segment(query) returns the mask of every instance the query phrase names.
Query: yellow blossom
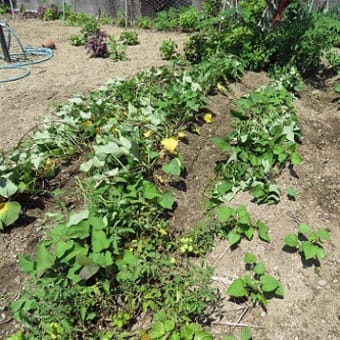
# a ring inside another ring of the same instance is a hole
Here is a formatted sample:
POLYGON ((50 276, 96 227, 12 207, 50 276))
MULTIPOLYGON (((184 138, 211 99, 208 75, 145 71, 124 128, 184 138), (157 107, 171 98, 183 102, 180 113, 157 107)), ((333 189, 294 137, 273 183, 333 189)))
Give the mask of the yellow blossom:
POLYGON ((148 131, 145 131, 143 135, 144 135, 145 138, 149 138, 152 134, 152 131, 150 130, 146 130, 148 131))
POLYGON ((178 139, 177 139, 174 137, 170 137, 168 138, 164 138, 161 142, 162 146, 163 144, 164 149, 173 154, 174 154, 176 149, 178 145, 178 139))
POLYGON ((213 119, 211 118, 213 118, 212 113, 208 113, 210 112, 206 113, 205 113, 203 117, 203 120, 207 123, 209 124, 212 123, 213 119))

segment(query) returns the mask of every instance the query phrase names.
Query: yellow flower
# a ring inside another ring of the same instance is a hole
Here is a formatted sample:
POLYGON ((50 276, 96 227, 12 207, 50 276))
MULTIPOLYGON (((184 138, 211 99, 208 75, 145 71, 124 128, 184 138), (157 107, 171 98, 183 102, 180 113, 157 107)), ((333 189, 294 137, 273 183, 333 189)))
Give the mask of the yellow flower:
POLYGON ((226 95, 227 95, 228 91, 226 87, 225 87, 220 83, 218 83, 217 86, 218 89, 221 94, 226 95))
POLYGON ((200 128, 196 125, 192 124, 190 127, 192 132, 198 134, 196 135, 200 135, 200 128))
POLYGON ((213 118, 212 113, 205 113, 203 117, 203 120, 207 123, 209 124, 212 123, 213 119, 212 120, 212 116, 213 118))
POLYGON ((177 139, 174 137, 170 137, 168 138, 164 138, 161 142, 162 146, 163 144, 164 149, 173 154, 174 154, 176 149, 178 145, 178 139, 177 139))
POLYGON ((161 235, 166 236, 168 234, 166 230, 164 228, 160 228, 159 231, 161 235))
POLYGON ((177 134, 178 138, 180 139, 186 137, 185 133, 183 131, 179 131, 177 134))
POLYGON ((86 128, 92 125, 92 121, 91 120, 87 120, 85 121, 81 124, 83 128, 86 128))
POLYGON ((146 130, 148 131, 145 131, 143 135, 144 135, 145 138, 149 138, 152 134, 152 131, 150 130, 146 130))
POLYGON ((164 180, 162 176, 158 175, 155 175, 155 178, 160 182, 158 183, 164 184, 164 180))

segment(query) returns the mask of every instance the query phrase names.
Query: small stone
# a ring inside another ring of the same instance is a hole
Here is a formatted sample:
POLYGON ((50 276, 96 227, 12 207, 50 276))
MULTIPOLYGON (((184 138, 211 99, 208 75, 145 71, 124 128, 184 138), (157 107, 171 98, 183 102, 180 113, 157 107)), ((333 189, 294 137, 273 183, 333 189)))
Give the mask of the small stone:
POLYGON ((324 280, 319 280, 318 283, 320 286, 324 286, 328 283, 324 280))

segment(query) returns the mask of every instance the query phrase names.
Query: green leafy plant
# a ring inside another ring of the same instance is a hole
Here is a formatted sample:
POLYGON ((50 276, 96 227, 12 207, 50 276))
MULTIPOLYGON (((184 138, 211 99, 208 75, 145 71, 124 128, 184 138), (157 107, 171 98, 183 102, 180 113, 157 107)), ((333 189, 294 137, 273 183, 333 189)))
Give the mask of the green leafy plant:
POLYGON ((233 281, 226 292, 231 298, 243 298, 250 299, 254 306, 259 302, 265 310, 268 300, 273 297, 283 298, 284 294, 284 289, 280 281, 279 281, 272 276, 266 273, 265 265, 261 262, 257 262, 257 257, 251 253, 247 253, 244 258, 246 266, 252 273, 252 275, 245 275, 233 281))
POLYGON ((82 38, 87 41, 96 36, 100 30, 100 27, 98 22, 95 18, 91 17, 86 17, 86 19, 83 25, 82 24, 81 32, 82 38))
POLYGON ((252 240, 255 230, 257 230, 259 237, 264 241, 269 242, 268 229, 264 223, 260 221, 255 222, 257 223, 252 222, 249 214, 247 211, 245 206, 241 205, 235 209, 228 207, 220 207, 216 208, 216 214, 220 223, 217 227, 217 234, 221 237, 226 237, 231 248, 232 247, 238 244, 244 236, 249 240, 252 240))
POLYGON ((4 230, 4 228, 9 226, 13 224, 19 217, 21 211, 21 207, 20 203, 10 199, 18 192, 18 188, 8 177, 10 176, 0 176, 0 231, 4 230))
POLYGON ((71 45, 76 46, 81 46, 85 45, 86 42, 83 37, 77 34, 72 34, 74 35, 71 35, 69 39, 71 43, 71 45))
POLYGON ((297 190, 295 188, 291 187, 289 189, 288 187, 287 194, 288 198, 292 200, 296 200, 296 198, 298 194, 297 190))
POLYGON ((329 234, 326 229, 320 228, 315 231, 313 231, 311 227, 304 223, 299 225, 298 234, 289 234, 284 238, 284 242, 287 247, 299 252, 303 257, 304 261, 313 261, 315 268, 316 272, 319 272, 321 266, 320 261, 326 256, 325 251, 322 245, 325 242, 329 240, 329 234))
POLYGON ((184 162, 183 157, 181 153, 178 153, 177 157, 173 158, 169 163, 166 163, 162 165, 162 170, 164 173, 176 176, 180 176, 182 172, 184 169, 184 162))
POLYGON ((187 7, 182 7, 184 8, 180 10, 178 17, 178 25, 181 30, 185 32, 191 32, 197 30, 199 26, 199 13, 196 7, 190 6, 187 7))
POLYGON ((161 57, 166 60, 170 60, 174 58, 177 54, 177 44, 174 40, 170 39, 166 39, 162 41, 162 42, 159 49, 161 57))
POLYGON ((163 31, 169 31, 174 30, 177 26, 178 28, 178 11, 177 9, 173 7, 166 11, 161 11, 157 12, 157 13, 153 20, 153 26, 156 30, 163 31))
MULTIPOLYGON (((172 192, 159 186, 152 181, 154 167, 159 165, 160 147, 165 137, 177 135, 177 129, 182 130, 206 102, 205 87, 201 86, 195 72, 171 66, 140 73, 128 80, 116 79, 88 95, 71 98, 66 104, 57 108, 58 123, 46 123, 14 152, 1 160, 0 174, 11 181, 19 192, 40 192, 42 182, 45 190, 54 191, 52 184, 61 163, 69 161, 82 151, 87 155, 80 167, 81 179, 77 179, 77 184, 86 201, 86 209, 79 211, 71 211, 65 219, 65 205, 61 203, 62 214, 50 215, 56 224, 48 232, 46 238, 39 243, 36 255, 20 257, 19 262, 22 269, 31 276, 24 295, 11 305, 15 318, 24 324, 28 339, 59 337, 64 338, 88 336, 92 338, 130 336, 129 330, 143 312, 153 314, 162 309, 177 320, 173 333, 180 332, 182 327, 199 319, 208 307, 216 302, 216 290, 210 287, 211 270, 207 268, 198 268, 188 264, 188 254, 181 254, 176 238, 169 232, 166 218, 175 205, 175 198, 172 192)), ((170 165, 170 172, 177 172, 184 166, 180 154, 175 151, 168 156, 180 161, 179 167, 170 165)))
POLYGON ((127 59, 125 51, 125 46, 118 43, 114 36, 110 35, 108 40, 107 45, 108 50, 109 58, 116 61, 122 61, 127 60, 127 59))
POLYGON ((132 31, 130 32, 122 32, 120 35, 120 41, 125 45, 135 45, 139 44, 138 36, 137 32, 132 31))
POLYGON ((144 29, 151 29, 153 26, 153 22, 151 18, 146 16, 139 16, 141 17, 137 17, 136 22, 137 27, 144 29))
POLYGON ((125 27, 127 23, 127 26, 131 26, 129 25, 131 24, 128 18, 126 18, 125 13, 124 11, 120 10, 118 10, 116 17, 116 24, 120 27, 125 27))
POLYGON ((211 138, 212 144, 230 156, 226 162, 220 162, 216 167, 216 171, 224 177, 216 184, 211 203, 215 204, 224 200, 230 201, 239 190, 250 190, 255 202, 272 204, 278 202, 280 198, 280 191, 277 185, 273 182, 273 178, 280 173, 285 164, 298 165, 302 160, 297 151, 297 143, 301 135, 297 122, 292 96, 282 85, 280 81, 268 85, 239 99, 237 103, 237 110, 233 110, 232 113, 236 119, 236 129, 225 138, 215 137, 211 138))
POLYGON ((37 11, 37 17, 41 19, 46 21, 50 21, 58 19, 60 15, 58 8, 55 4, 52 4, 47 7, 39 7, 37 11))
POLYGON ((277 80, 289 91, 296 93, 300 92, 303 88, 303 80, 301 75, 296 67, 291 65, 280 66, 276 64, 275 64, 271 73, 272 73, 273 77, 277 80))
POLYGON ((0 15, 2 15, 6 13, 10 10, 10 7, 8 5, 4 4, 1 3, 0 6, 0 15))

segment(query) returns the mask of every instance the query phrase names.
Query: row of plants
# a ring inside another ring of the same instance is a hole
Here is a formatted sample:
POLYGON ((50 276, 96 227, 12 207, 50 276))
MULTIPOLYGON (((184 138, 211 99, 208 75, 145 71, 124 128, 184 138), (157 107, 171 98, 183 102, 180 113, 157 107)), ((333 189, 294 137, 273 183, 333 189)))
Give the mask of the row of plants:
MULTIPOLYGON (((192 63, 198 63, 208 56, 214 55, 218 52, 238 55, 242 59, 247 69, 256 70, 269 69, 274 65, 295 65, 302 74, 311 75, 320 67, 323 58, 327 58, 334 67, 335 73, 338 68, 338 53, 331 48, 339 46, 340 25, 338 19, 338 8, 334 7, 326 14, 320 11, 309 11, 307 4, 294 3, 288 6, 281 24, 274 30, 269 28, 271 22, 265 22, 264 15, 267 5, 265 0, 257 1, 239 1, 237 7, 229 7, 224 5, 222 0, 215 1, 204 1, 202 10, 189 6, 180 7, 158 12, 154 18, 144 17, 137 18, 135 22, 128 21, 129 26, 134 26, 146 29, 150 28, 158 30, 169 31, 180 30, 186 32, 193 32, 189 40, 185 45, 185 58, 192 63)), ((88 47, 93 56, 98 49, 98 56, 108 56, 106 41, 106 36, 103 32, 96 36, 99 31, 99 23, 115 24, 119 26, 125 26, 126 22, 124 13, 119 10, 116 20, 108 20, 104 17, 94 19, 82 13, 73 13, 71 7, 67 6, 64 23, 83 26, 82 34, 71 37, 72 44, 79 45, 85 45, 89 40, 85 33, 90 31, 91 25, 98 28, 88 47)), ((124 58, 124 53, 114 39, 110 36, 110 50, 117 51, 111 54, 119 60, 124 58)), ((43 7, 40 16, 44 16, 44 13, 55 13, 56 18, 60 17, 60 10, 54 5, 43 7)), ((45 14, 49 17, 53 14, 45 14)))
POLYGON ((108 57, 116 61, 123 60, 127 60, 125 51, 127 46, 130 46, 139 44, 138 35, 135 31, 127 31, 120 33, 119 41, 112 35, 108 35, 105 31, 101 31, 99 22, 93 18, 89 18, 83 26, 82 26, 80 34, 74 34, 70 36, 70 41, 73 46, 84 46, 91 57, 100 57, 104 58, 108 57))
MULTIPOLYGON (((170 228, 166 217, 173 208, 175 199, 170 190, 157 186, 154 177, 154 170, 160 168, 167 174, 180 175, 184 167, 183 159, 176 149, 181 137, 179 133, 205 103, 207 93, 216 82, 239 77, 242 73, 242 64, 233 57, 226 57, 217 69, 207 66, 209 59, 189 72, 175 66, 139 74, 128 81, 116 80, 85 97, 74 98, 57 112, 61 124, 72 136, 62 147, 63 152, 58 151, 59 145, 52 144, 59 133, 54 125, 47 125, 44 131, 38 131, 33 138, 48 148, 46 153, 24 143, 18 153, 27 157, 16 164, 12 156, 7 159, 7 167, 3 166, 2 178, 7 178, 7 183, 30 192, 40 190, 39 186, 55 174, 58 162, 88 148, 89 156, 80 168, 87 178, 79 182, 87 204, 86 210, 71 212, 69 216, 57 216, 61 220, 48 233, 47 239, 40 242, 36 256, 19 256, 20 267, 32 276, 32 281, 27 285, 25 295, 11 305, 16 318, 25 325, 27 332, 24 338, 75 338, 82 336, 101 339, 122 338, 126 336, 143 336, 143 330, 131 331, 133 325, 146 313, 152 315, 152 323, 144 332, 145 338, 158 339, 166 336, 172 339, 213 338, 198 324, 204 320, 204 311, 218 302, 217 292, 210 285, 211 269, 191 265, 190 257, 205 254, 216 236, 227 239, 231 247, 237 246, 242 238, 252 239, 256 230, 262 240, 269 242, 268 228, 260 221, 253 222, 244 206, 233 208, 216 206, 216 198, 205 223, 190 236, 178 239, 170 228), (48 175, 26 187, 16 181, 12 171, 34 177, 40 167, 45 171, 48 159, 48 175), (39 157, 40 163, 32 164, 39 157)), ((226 292, 233 298, 249 298, 255 306, 258 302, 265 307, 269 296, 284 297, 282 284, 267 273, 263 264, 258 262, 255 255, 247 254, 244 261, 254 274, 236 279, 226 292)), ((328 232, 320 228, 315 234, 308 226, 301 225, 300 230, 308 239, 300 244, 297 236, 289 235, 284 239, 286 245, 301 252, 305 259, 323 259, 324 253, 321 243, 328 239, 328 232)), ((251 96, 239 100, 238 109, 262 116, 263 120, 273 120, 272 111, 279 110, 278 119, 292 113, 290 106, 279 97, 270 110, 259 104, 257 112, 253 105, 246 105, 244 101, 251 96)), ((292 132, 285 131, 284 135, 277 139, 279 146, 283 139, 290 147, 292 132)), ((222 144, 238 148, 238 143, 212 140, 220 148, 222 144)), ((276 86, 291 99, 282 84, 273 82, 267 89, 276 86)), ((259 92, 267 101, 266 91, 256 91, 257 101, 261 103, 259 92)), ((292 161, 289 147, 287 155, 279 163, 292 161)), ((265 166, 262 161, 247 166, 255 168, 265 166)), ((276 167, 273 161, 264 167, 276 167)), ((215 66, 218 61, 212 58, 210 62, 215 66)), ((250 333, 244 330, 243 338, 250 333)), ((293 111, 292 122, 296 119, 293 111)))
MULTIPOLYGON (((19 262, 23 270, 32 276, 32 280, 27 286, 25 295, 11 305, 16 318, 24 324, 27 330, 26 338, 43 338, 47 336, 64 339, 85 336, 92 338, 122 338, 132 326, 145 313, 152 315, 153 323, 145 332, 150 338, 157 339, 171 331, 174 337, 207 334, 196 322, 203 318, 206 307, 215 303, 217 298, 215 290, 209 286, 211 270, 192 266, 180 251, 180 245, 168 224, 167 213, 173 209, 175 198, 170 190, 156 185, 153 176, 155 168, 163 168, 167 172, 172 172, 171 160, 178 159, 175 150, 180 137, 177 132, 185 129, 186 125, 206 102, 207 91, 219 77, 215 74, 198 77, 200 73, 195 66, 190 72, 176 66, 139 74, 129 80, 115 80, 84 98, 74 98, 57 112, 59 124, 50 124, 33 135, 33 145, 24 143, 14 152, 21 155, 18 163, 13 155, 4 158, 1 178, 6 178, 6 186, 13 185, 19 188, 25 177, 36 178, 49 163, 49 175, 53 176, 60 162, 87 150, 89 158, 79 167, 87 178, 79 182, 85 197, 86 209, 77 213, 72 212, 49 231, 47 239, 40 242, 36 256, 20 256, 19 262), (59 145, 52 144, 57 138, 64 140, 63 151, 59 151, 59 145), (61 134, 63 128, 71 136, 66 141, 61 134)), ((237 59, 227 56, 222 62, 235 70, 233 74, 222 73, 224 78, 234 78, 234 74, 242 74, 242 66, 237 59)), ((20 190, 30 193, 41 190, 41 183, 48 187, 48 175, 43 177, 20 190)), ((222 72, 220 67, 215 73, 222 72)))

